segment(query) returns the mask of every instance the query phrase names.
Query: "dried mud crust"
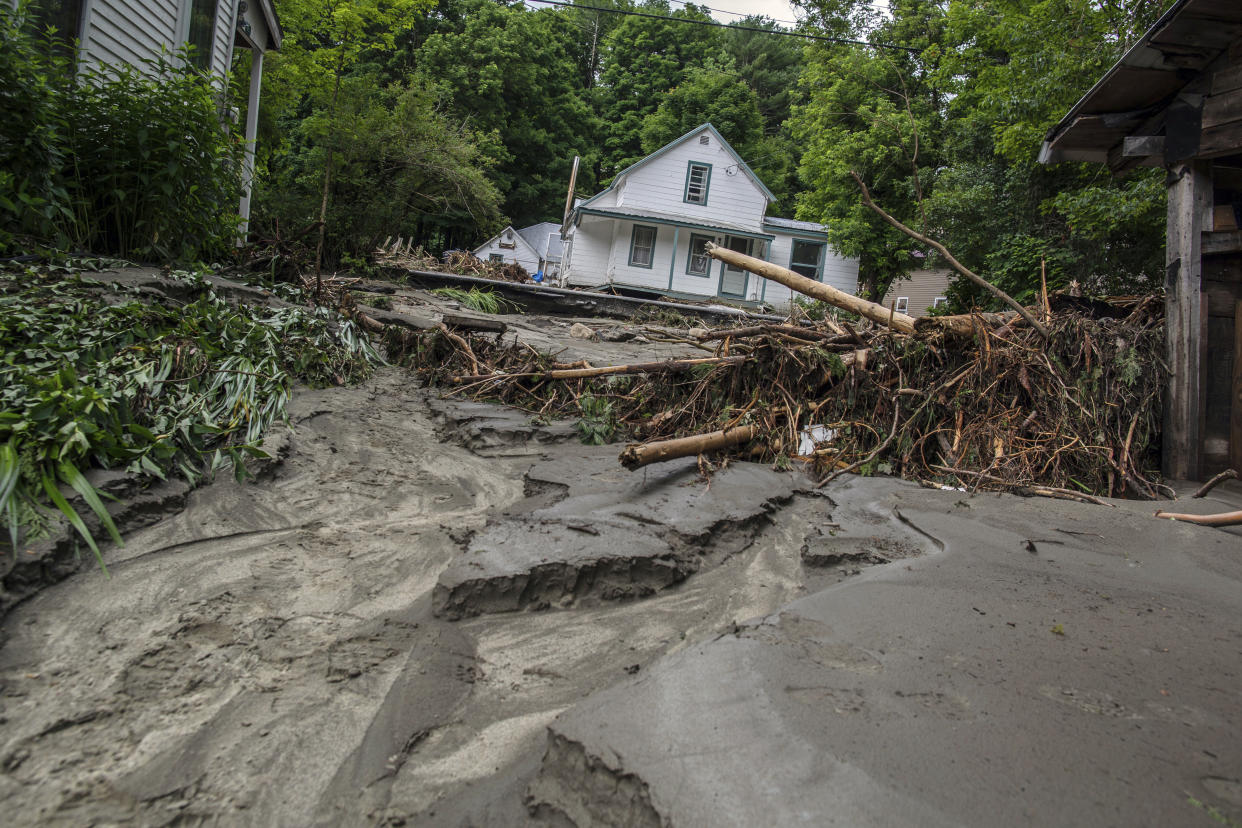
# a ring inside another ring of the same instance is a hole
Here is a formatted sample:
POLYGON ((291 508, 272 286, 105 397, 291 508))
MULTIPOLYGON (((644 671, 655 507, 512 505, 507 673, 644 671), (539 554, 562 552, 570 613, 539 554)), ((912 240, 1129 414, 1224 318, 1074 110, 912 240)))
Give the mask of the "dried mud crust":
POLYGON ((669 462, 636 475, 616 468, 615 447, 566 449, 553 460, 541 460, 525 475, 530 487, 564 486, 566 492, 550 506, 536 506, 535 500, 509 508, 463 544, 463 556, 441 575, 432 600, 436 615, 451 620, 478 614, 568 607, 585 602, 634 600, 647 597, 679 584, 705 566, 717 565, 750 545, 774 513, 807 487, 803 479, 753 464, 736 463, 703 482, 692 459, 669 462))

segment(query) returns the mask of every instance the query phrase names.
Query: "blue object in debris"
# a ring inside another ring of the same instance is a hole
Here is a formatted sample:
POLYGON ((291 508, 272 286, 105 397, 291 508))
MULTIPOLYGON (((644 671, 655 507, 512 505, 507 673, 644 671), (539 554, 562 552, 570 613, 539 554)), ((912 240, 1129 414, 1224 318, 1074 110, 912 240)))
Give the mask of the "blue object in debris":
POLYGON ((544 279, 544 272, 540 269, 532 277, 534 282, 538 283, 542 283, 544 279))

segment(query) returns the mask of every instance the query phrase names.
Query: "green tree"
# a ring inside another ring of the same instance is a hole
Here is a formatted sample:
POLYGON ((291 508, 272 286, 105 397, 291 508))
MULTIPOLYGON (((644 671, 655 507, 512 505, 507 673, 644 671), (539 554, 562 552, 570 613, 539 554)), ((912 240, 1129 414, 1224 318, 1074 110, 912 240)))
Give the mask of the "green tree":
POLYGON ((309 96, 327 113, 328 129, 323 137, 327 150, 323 167, 316 262, 316 273, 321 269, 327 229, 327 213, 338 144, 338 106, 342 80, 368 50, 393 48, 397 34, 411 27, 432 6, 432 0, 288 0, 281 4, 280 13, 285 35, 280 56, 273 69, 276 75, 284 75, 285 84, 309 96))
MULTIPOLYGON (((489 148, 494 165, 490 176, 503 196, 502 210, 519 226, 541 220, 559 219, 574 154, 591 161, 599 126, 586 98, 572 50, 577 33, 566 14, 552 10, 528 11, 519 4, 509 5, 483 0, 463 0, 465 11, 456 29, 432 33, 413 55, 418 73, 442 91, 457 116, 468 118, 474 130, 494 136, 489 148)), ((591 185, 589 176, 583 182, 584 188, 591 185)))
POLYGON ((643 120, 641 130, 641 148, 646 155, 709 120, 739 153, 746 157, 754 151, 765 133, 757 95, 745 82, 716 68, 690 70, 683 82, 667 94, 654 112, 643 120))
POLYGON ((329 146, 325 137, 334 130, 337 138, 336 169, 326 221, 325 253, 328 260, 366 257, 386 236, 399 235, 408 238, 461 238, 460 228, 468 228, 469 235, 500 229, 499 194, 487 177, 479 139, 461 121, 444 112, 434 91, 418 83, 380 87, 377 75, 353 73, 342 81, 340 106, 335 116, 322 109, 312 113, 295 127, 295 143, 281 164, 281 174, 260 195, 270 212, 289 225, 299 226, 313 220, 321 200, 319 188, 329 146))
MULTIPOLYGON (((627 17, 606 37, 597 108, 606 124, 599 173, 602 179, 610 178, 622 169, 643 158, 642 132, 644 119, 655 112, 667 93, 681 84, 693 69, 703 66, 709 56, 720 53, 719 28, 637 17, 627 17)), ((697 20, 711 20, 706 11, 692 4, 672 12, 666 0, 650 0, 637 8, 642 12, 669 17, 697 20)))

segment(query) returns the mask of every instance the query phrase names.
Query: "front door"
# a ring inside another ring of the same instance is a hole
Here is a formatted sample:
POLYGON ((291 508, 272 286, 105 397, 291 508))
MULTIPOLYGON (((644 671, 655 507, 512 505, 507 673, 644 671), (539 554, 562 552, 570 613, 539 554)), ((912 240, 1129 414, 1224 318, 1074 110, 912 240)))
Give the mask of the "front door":
MULTIPOLYGON (((748 273, 743 269, 722 263, 719 291, 719 295, 740 298, 745 298, 748 278, 748 273)), ((752 248, 752 240, 744 237, 726 236, 724 246, 729 249, 750 256, 752 248)))

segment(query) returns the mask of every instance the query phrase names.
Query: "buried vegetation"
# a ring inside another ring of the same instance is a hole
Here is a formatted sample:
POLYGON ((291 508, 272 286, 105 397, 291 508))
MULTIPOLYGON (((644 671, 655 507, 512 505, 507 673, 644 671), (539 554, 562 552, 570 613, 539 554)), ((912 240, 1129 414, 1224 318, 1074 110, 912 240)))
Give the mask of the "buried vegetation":
POLYGON ((867 329, 827 320, 814 327, 758 326, 707 333, 701 341, 716 343, 716 359, 585 370, 581 363, 564 364, 527 346, 484 335, 387 329, 390 357, 425 372, 450 395, 506 403, 541 417, 579 417, 582 433, 596 443, 603 409, 607 408, 610 435, 646 441, 702 435, 705 439, 746 426, 746 440, 726 441, 720 446, 735 456, 786 466, 797 460, 823 478, 845 469, 986 489, 1042 489, 1064 496, 1158 497, 1161 371, 1157 369, 1165 335, 1159 301, 1152 298, 1107 304, 1066 299, 1047 320, 1048 342, 1035 329, 979 316, 969 337, 947 328, 907 335, 880 327, 867 329))
POLYGON ((74 276, 28 268, 0 271, 0 431, 0 512, 9 532, 2 543, 12 548, 47 531, 49 514, 64 514, 98 558, 98 546, 65 493, 73 489, 119 541, 102 501, 83 473, 93 466, 157 478, 178 474, 193 483, 231 462, 238 476, 244 475, 244 456, 261 454, 258 445, 268 427, 283 417, 293 383, 341 384, 362 378, 381 359, 351 322, 326 309, 278 303, 279 307, 231 306, 191 273, 173 274, 174 279, 191 282, 196 299, 182 303, 156 293, 86 283, 74 276))

